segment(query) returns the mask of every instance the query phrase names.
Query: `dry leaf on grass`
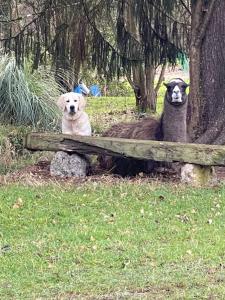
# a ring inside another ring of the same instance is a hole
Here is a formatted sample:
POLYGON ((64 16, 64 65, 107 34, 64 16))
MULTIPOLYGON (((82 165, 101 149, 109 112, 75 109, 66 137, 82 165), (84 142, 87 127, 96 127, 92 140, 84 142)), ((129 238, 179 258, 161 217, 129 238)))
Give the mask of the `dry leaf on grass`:
POLYGON ((14 209, 18 209, 22 207, 23 205, 23 200, 20 198, 19 197, 13 205, 12 208, 14 209))

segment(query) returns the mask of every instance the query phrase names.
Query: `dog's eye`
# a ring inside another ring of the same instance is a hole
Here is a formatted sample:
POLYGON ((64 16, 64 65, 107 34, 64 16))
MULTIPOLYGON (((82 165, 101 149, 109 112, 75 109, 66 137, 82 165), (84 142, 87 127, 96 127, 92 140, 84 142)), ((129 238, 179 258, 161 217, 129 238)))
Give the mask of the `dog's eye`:
POLYGON ((67 103, 71 102, 69 101, 71 100, 66 100, 67 103))
POLYGON ((74 100, 74 102, 77 102, 77 100, 74 100))

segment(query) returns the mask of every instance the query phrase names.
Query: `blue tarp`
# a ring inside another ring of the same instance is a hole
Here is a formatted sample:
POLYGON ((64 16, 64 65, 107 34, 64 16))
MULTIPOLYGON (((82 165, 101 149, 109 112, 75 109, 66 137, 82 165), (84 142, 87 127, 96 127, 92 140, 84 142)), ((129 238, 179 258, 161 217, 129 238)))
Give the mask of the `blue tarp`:
POLYGON ((83 94, 82 93, 82 89, 80 85, 79 85, 75 87, 73 91, 75 93, 83 94))
POLYGON ((90 92, 92 96, 96 97, 100 97, 101 95, 101 91, 98 85, 92 85, 90 88, 90 92))

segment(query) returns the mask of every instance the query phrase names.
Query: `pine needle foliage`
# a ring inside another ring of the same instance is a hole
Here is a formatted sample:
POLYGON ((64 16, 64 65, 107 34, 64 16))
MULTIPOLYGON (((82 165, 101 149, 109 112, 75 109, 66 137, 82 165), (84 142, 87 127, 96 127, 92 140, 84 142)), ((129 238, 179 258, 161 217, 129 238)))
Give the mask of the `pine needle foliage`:
POLYGON ((66 70, 71 66, 78 69, 80 64, 85 63, 97 69, 100 74, 106 75, 109 79, 130 73, 132 68, 135 64, 158 65, 166 60, 175 64, 178 57, 188 51, 188 28, 186 20, 187 10, 182 3, 189 3, 189 0, 141 0, 105 0, 101 1, 91 0, 42 0, 33 2, 35 15, 32 21, 24 26, 16 35, 6 38, 3 43, 5 49, 15 51, 17 63, 22 63, 26 55, 32 53, 35 69, 49 59, 54 62, 56 69, 61 68, 66 70))

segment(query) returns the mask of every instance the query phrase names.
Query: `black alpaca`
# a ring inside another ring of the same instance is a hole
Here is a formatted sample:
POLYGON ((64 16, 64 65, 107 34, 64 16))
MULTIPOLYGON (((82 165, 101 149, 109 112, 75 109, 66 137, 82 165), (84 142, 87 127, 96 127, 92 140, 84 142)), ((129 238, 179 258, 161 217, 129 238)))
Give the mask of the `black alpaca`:
MULTIPOLYGON (((159 121, 153 118, 149 118, 135 123, 121 123, 114 125, 107 131, 102 136, 112 137, 150 140, 159 140, 179 142, 187 142, 187 122, 186 124, 187 113, 188 97, 186 93, 187 84, 181 79, 177 78, 172 80, 166 85, 167 89, 164 100, 164 108, 162 116, 159 121)), ((107 156, 99 156, 99 160, 101 167, 111 171, 122 176, 133 176, 141 172, 149 173, 157 166, 157 162, 145 160, 141 160, 129 158, 122 158, 107 156)))
POLYGON ((168 83, 164 85, 168 88, 167 89, 164 100, 164 106, 163 113, 161 118, 163 139, 164 141, 179 142, 187 142, 188 138, 187 137, 187 117, 188 97, 186 93, 186 89, 188 85, 182 79, 178 78, 177 79, 173 79, 168 83))

